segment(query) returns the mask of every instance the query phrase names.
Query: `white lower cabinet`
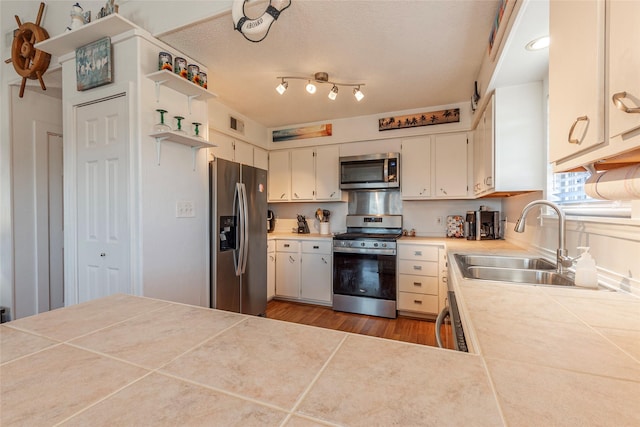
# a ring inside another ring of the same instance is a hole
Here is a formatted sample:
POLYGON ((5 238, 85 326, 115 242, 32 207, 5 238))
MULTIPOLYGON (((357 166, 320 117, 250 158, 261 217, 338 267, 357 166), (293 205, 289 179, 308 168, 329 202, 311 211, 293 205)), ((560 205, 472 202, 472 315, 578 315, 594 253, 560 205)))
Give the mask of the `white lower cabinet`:
POLYGON ((276 240, 267 240, 267 299, 270 300, 275 296, 276 272, 276 253, 275 248, 276 240))
POLYGON ((298 241, 292 240, 276 240, 276 284, 275 288, 276 296, 299 299, 300 295, 300 245, 298 241))
POLYGON ((331 303, 332 299, 332 291, 331 287, 332 271, 331 241, 302 241, 302 253, 300 291, 300 299, 316 301, 326 303, 331 303))
POLYGON ((398 242, 398 283, 397 306, 398 311, 410 312, 420 314, 437 315, 440 309, 440 291, 442 279, 442 271, 440 251, 444 249, 442 245, 408 243, 398 242))
POLYGON ((276 240, 276 264, 275 293, 276 297, 312 302, 326 305, 330 305, 332 300, 332 243, 331 239, 317 240, 287 240, 276 240))

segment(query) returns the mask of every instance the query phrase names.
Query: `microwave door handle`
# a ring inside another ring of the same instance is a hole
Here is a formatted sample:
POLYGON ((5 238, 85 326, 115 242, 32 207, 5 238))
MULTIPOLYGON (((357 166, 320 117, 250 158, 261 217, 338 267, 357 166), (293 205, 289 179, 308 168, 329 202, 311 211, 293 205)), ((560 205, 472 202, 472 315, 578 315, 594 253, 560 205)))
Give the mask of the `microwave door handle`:
POLYGON ((388 165, 389 159, 387 158, 388 159, 384 159, 383 176, 383 181, 385 182, 389 182, 388 175, 389 177, 388 165))
POLYGON ((438 315, 435 322, 435 336, 437 344, 439 348, 444 348, 443 345, 441 335, 441 327, 443 323, 445 318, 449 315, 449 308, 448 306, 444 308, 443 309, 438 315))

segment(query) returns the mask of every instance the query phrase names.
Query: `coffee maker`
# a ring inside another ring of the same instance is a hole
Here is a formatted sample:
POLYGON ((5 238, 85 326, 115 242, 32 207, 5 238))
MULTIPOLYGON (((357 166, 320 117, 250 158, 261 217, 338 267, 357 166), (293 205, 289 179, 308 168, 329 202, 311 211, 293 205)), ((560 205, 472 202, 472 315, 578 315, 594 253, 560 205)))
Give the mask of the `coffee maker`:
POLYGON ((500 211, 492 211, 481 209, 477 211, 467 211, 465 225, 465 234, 468 240, 492 240, 500 238, 500 232, 499 228, 500 220, 500 211))

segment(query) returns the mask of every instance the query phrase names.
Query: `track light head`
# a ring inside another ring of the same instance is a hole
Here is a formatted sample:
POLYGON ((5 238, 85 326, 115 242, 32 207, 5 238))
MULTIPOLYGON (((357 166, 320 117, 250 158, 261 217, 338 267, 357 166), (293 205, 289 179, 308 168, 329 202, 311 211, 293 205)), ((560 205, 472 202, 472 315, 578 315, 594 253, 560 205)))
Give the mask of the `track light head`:
POLYGON ((364 95, 360 90, 360 86, 354 88, 353 94, 354 92, 354 96, 359 103, 364 97, 364 95))
POLYGON ((311 94, 314 94, 316 91, 316 86, 309 80, 306 86, 306 91, 311 94))
POLYGON ((276 88, 276 91, 282 96, 287 89, 288 87, 288 82, 286 82, 283 78, 282 81, 276 88))
POLYGON ((338 91, 338 87, 334 84, 328 95, 328 98, 331 100, 335 100, 337 97, 338 91))

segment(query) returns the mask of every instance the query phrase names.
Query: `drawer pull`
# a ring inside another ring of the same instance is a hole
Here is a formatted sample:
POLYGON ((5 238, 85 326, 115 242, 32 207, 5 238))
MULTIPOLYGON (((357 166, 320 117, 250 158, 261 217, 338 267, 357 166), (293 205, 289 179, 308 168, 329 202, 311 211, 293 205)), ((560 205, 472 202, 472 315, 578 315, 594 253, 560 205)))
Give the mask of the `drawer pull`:
POLYGON ((415 256, 422 256, 422 251, 415 251, 415 256))
POLYGON ((417 304, 422 304, 422 301, 420 300, 414 300, 414 303, 417 304))
POLYGON ((290 247, 290 244, 284 244, 283 246, 286 248, 290 247))
POLYGON ((319 249, 319 246, 315 245, 314 244, 313 249, 319 249))
POLYGON ((422 270, 422 266, 414 265, 413 268, 415 270, 422 270))
POLYGON ((420 282, 415 282, 413 283, 415 287, 416 286, 421 287, 422 285, 422 283, 420 282))

